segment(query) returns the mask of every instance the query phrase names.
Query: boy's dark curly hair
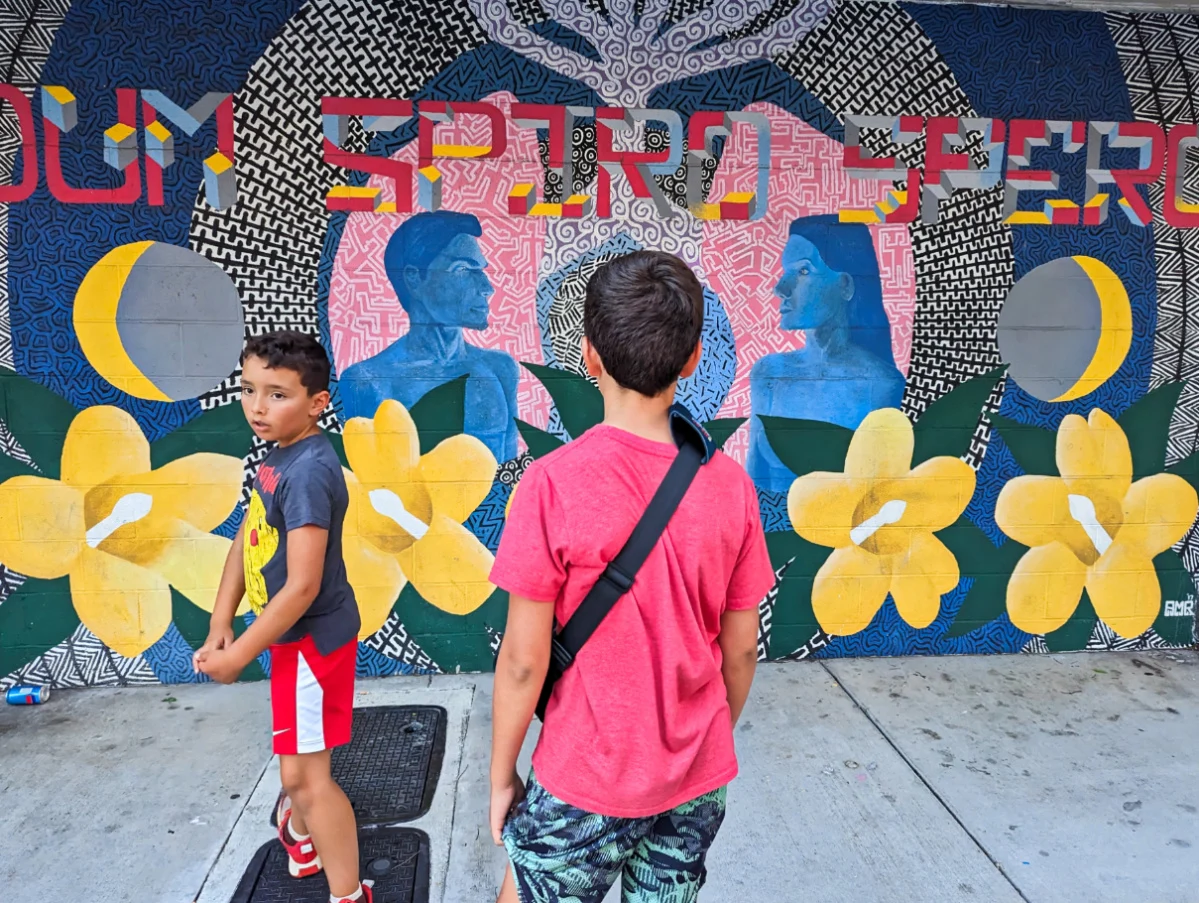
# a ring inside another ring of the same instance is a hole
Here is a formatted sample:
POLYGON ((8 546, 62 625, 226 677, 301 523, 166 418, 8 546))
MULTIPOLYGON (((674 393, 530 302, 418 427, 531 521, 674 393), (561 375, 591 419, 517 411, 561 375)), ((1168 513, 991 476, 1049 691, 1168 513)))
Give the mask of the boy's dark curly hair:
POLYGON ((324 349, 313 336, 290 330, 282 330, 250 338, 246 343, 240 358, 242 365, 250 357, 261 358, 270 369, 289 369, 299 374, 300 381, 311 397, 323 391, 328 391, 331 371, 330 361, 324 349))

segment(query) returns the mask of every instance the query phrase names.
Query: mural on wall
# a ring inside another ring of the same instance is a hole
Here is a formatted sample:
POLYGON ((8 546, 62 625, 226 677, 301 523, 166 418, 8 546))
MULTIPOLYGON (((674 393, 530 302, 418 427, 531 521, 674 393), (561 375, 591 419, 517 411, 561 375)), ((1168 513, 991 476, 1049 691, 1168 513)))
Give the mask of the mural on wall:
MULTIPOLYGON (((334 363, 333 402, 322 421, 343 460, 351 501, 343 545, 363 618, 358 668, 365 675, 490 668, 507 601, 486 579, 511 495, 526 465, 600 422, 603 406, 579 353, 585 281, 603 262, 645 246, 673 251, 695 268, 705 288, 704 357, 679 394, 756 482, 778 584, 760 605, 762 657, 1145 648, 1194 644, 1199 496, 1199 310, 1190 273, 1199 272, 1199 195, 1190 165, 1199 141, 1191 85, 1199 19, 825 0, 744 3, 487 0, 164 2, 153 14, 171 28, 145 33, 146 4, 41 0, 0 16, 0 659, 0 680, 76 686, 188 681, 232 535, 255 511, 247 480, 265 453, 240 414, 237 359, 244 336, 286 326, 320 335, 334 363)), ((254 619, 253 592, 236 630, 254 619)), ((265 654, 245 678, 270 670, 265 654)))

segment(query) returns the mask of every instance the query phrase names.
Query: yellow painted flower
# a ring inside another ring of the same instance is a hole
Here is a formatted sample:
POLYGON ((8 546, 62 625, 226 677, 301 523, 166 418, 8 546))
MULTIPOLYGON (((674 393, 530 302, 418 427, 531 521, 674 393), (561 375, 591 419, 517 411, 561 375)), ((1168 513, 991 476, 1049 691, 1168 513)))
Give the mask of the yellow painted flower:
POLYGON ((1182 538, 1195 520, 1199 502, 1195 490, 1182 477, 1161 473, 1132 482, 1132 460, 1127 439, 1121 427, 1104 411, 1094 408, 1086 420, 1074 414, 1064 417, 1057 433, 1056 462, 1061 476, 1019 476, 1006 483, 996 504, 996 522, 1009 537, 1030 548, 1017 564, 1007 587, 1007 608, 1013 624, 1026 632, 1042 635, 1062 627, 1074 613, 1085 585, 1098 617, 1124 638, 1138 637, 1154 623, 1160 610, 1161 590, 1152 559, 1182 538))
POLYGON ((477 438, 463 434, 447 438, 422 457, 417 429, 406 408, 395 400, 382 402, 373 419, 354 418, 345 423, 344 446, 352 471, 345 472, 351 498, 344 528, 343 549, 348 575, 357 597, 362 618, 361 637, 369 636, 383 625, 402 587, 409 581, 425 600, 446 612, 464 616, 479 607, 495 589, 487 579, 494 559, 490 552, 463 524, 489 493, 498 465, 491 451, 477 438))
POLYGON ((901 411, 888 407, 869 413, 855 432, 847 452, 843 473, 813 472, 800 477, 791 485, 787 507, 796 532, 808 541, 834 549, 816 575, 812 592, 813 611, 823 630, 833 635, 851 635, 866 628, 890 593, 903 620, 918 629, 928 626, 939 613, 941 595, 957 585, 960 571, 953 553, 933 534, 956 521, 974 493, 975 472, 959 458, 934 457, 911 469, 914 440, 912 425, 901 411))
POLYGON ((161 638, 172 621, 171 585, 206 611, 211 611, 231 541, 208 532, 222 524, 238 503, 243 473, 242 462, 234 457, 207 453, 189 455, 152 470, 149 444, 133 417, 116 407, 98 406, 81 411, 70 425, 62 451, 60 481, 30 475, 13 477, 0 485, 0 561, 15 571, 34 578, 53 579, 69 575, 73 604, 83 624, 112 649, 128 658, 137 655, 161 638))

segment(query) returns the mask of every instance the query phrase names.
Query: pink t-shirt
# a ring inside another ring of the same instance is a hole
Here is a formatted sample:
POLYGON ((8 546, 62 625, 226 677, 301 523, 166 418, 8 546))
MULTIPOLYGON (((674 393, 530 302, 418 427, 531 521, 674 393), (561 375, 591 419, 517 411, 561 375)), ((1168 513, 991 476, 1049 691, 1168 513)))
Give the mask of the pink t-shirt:
MULTIPOLYGON (((718 452, 698 473, 665 532, 638 573, 633 588, 618 601, 554 689, 533 761, 539 783, 560 799, 594 813, 631 818, 656 815, 728 783, 738 772, 717 638, 724 610, 755 608, 774 582, 752 481, 737 463, 718 452)), ((625 542, 676 455, 676 448, 606 426, 597 426, 573 442, 530 465, 516 491, 491 575, 492 582, 514 595, 554 604, 557 623, 563 625, 625 542)))

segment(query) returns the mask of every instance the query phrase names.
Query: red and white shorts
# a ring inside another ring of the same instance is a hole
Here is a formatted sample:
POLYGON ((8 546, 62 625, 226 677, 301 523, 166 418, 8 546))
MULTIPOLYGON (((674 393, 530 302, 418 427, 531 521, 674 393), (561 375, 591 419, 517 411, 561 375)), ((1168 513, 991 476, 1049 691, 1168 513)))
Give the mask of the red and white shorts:
POLYGON ((280 755, 292 755, 318 752, 349 743, 351 734, 357 638, 325 656, 320 654, 310 635, 297 642, 272 645, 271 650, 271 692, 273 723, 273 752, 280 755))

